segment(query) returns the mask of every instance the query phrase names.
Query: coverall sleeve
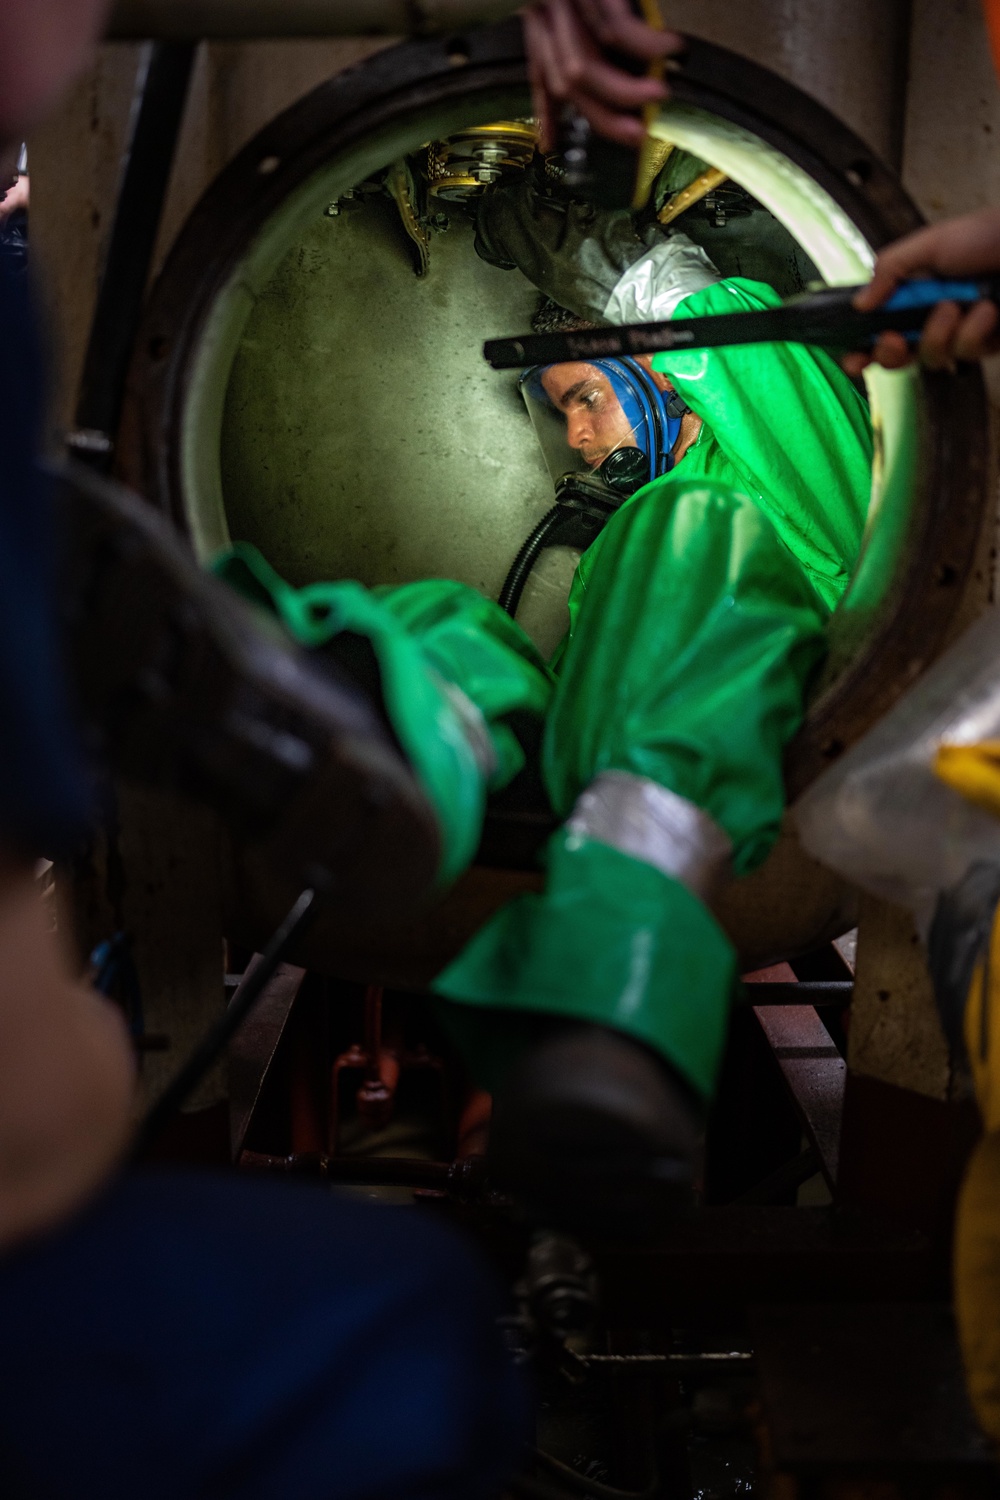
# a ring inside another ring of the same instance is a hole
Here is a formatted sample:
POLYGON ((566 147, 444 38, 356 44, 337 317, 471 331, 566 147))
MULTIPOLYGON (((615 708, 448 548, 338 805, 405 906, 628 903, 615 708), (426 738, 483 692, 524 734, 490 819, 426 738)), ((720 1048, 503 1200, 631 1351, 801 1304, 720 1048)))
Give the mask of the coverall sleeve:
MULTIPOLYGON (((866 404, 839 366, 822 350, 798 344, 761 344, 654 355, 653 368, 667 374, 692 409, 704 420, 737 475, 741 488, 766 514, 783 542, 804 566, 824 603, 831 609, 845 588, 859 551, 871 489, 872 435, 866 404)), ((757 310, 778 305, 781 298, 766 284, 733 277, 696 292, 680 302, 673 316, 685 318, 757 310)))
POLYGON ((468 585, 448 580, 429 580, 371 590, 354 581, 323 581, 296 588, 280 577, 252 544, 239 543, 215 560, 213 570, 246 597, 277 615, 297 642, 321 649, 343 635, 366 639, 374 654, 384 709, 401 746, 437 814, 444 849, 438 882, 449 884, 472 861, 480 836, 488 791, 503 789, 521 769, 526 758, 509 719, 517 715, 540 721, 547 710, 553 676, 525 633, 493 602, 468 585))

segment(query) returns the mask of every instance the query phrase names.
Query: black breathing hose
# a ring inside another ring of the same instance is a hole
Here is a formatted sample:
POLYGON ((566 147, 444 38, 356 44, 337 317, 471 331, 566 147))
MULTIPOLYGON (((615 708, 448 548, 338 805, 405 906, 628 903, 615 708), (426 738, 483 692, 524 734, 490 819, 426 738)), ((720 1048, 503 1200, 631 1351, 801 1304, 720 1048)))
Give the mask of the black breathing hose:
POLYGON ((499 595, 498 604, 514 619, 526 582, 540 554, 548 544, 549 539, 566 515, 566 507, 556 503, 539 522, 522 545, 511 566, 499 595))

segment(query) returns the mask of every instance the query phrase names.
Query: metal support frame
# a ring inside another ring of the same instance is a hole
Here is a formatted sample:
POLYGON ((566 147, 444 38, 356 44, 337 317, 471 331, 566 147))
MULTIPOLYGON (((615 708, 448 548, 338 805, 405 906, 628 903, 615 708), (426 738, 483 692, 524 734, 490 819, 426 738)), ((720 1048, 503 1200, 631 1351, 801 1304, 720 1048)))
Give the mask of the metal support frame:
MULTIPOLYGON (((742 1314, 748 1305, 815 1301, 818 1287, 827 1302, 912 1301, 938 1292, 928 1239, 918 1231, 896 1226, 879 1215, 818 1208, 741 1204, 705 1209, 678 1219, 657 1243, 646 1245, 600 1243, 589 1245, 602 1290, 602 1312, 609 1328, 668 1328, 707 1316, 742 1314)), ((450 1163, 379 1157, 276 1156, 243 1150, 237 1164, 243 1171, 345 1184, 407 1187, 437 1212, 461 1222, 483 1242, 512 1279, 522 1271, 528 1232, 509 1199, 491 1186, 484 1158, 476 1156, 450 1163)))
POLYGON ((745 986, 738 1003, 755 1008, 798 1007, 843 1009, 851 1003, 854 985, 853 980, 809 980, 793 982, 779 981, 756 982, 745 986))
POLYGON ((127 372, 143 307, 156 242, 188 96, 196 48, 192 41, 157 42, 146 57, 137 87, 132 131, 85 359, 76 413, 76 428, 66 440, 75 455, 104 472, 110 471, 124 394, 127 372))
POLYGON ((831 1191, 835 1188, 838 1170, 841 1127, 846 1080, 846 1064, 812 1005, 775 1007, 755 1005, 755 1014, 767 1038, 800 1117, 820 1169, 831 1191))
POLYGON ((315 891, 308 889, 301 893, 252 968, 246 975, 230 1001, 226 1012, 207 1030, 202 1039, 143 1117, 136 1131, 128 1159, 133 1164, 140 1162, 147 1156, 160 1135, 210 1069, 224 1053, 267 989, 284 960, 287 950, 314 917, 318 898, 315 891))
MULTIPOLYGON (((228 1071, 231 1149, 235 1160, 242 1151, 254 1110, 259 1102, 297 997, 306 977, 306 970, 290 964, 280 964, 262 992, 254 1009, 230 1045, 227 1059, 228 1071)), ((262 955, 256 954, 234 987, 238 996, 246 979, 260 963, 262 955)))

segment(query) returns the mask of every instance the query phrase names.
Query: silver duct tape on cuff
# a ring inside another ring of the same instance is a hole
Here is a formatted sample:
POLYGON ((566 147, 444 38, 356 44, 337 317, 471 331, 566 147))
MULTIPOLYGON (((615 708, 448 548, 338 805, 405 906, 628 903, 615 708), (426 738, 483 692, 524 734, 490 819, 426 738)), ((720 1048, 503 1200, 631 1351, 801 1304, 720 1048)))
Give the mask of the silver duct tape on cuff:
POLYGON ((712 818, 694 804, 649 779, 619 770, 600 773, 578 800, 565 827, 571 834, 599 841, 652 866, 680 882, 703 900, 707 900, 727 873, 732 852, 731 840, 712 818))

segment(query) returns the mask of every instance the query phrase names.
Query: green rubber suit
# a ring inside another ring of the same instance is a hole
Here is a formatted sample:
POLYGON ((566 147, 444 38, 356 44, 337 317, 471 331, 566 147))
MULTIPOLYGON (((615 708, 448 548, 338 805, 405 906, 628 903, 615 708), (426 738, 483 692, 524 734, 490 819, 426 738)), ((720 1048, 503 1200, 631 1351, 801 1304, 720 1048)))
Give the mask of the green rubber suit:
MULTIPOLYGON (((625 773, 696 804, 729 839, 733 873, 747 873, 765 858, 777 835, 783 808, 782 753, 801 720, 805 690, 825 651, 825 622, 845 589, 858 553, 870 490, 872 443, 866 404, 826 353, 796 345, 769 345, 656 356, 654 367, 665 372, 703 423, 699 438, 673 470, 625 501, 581 559, 569 597, 570 630, 550 665, 513 620, 468 585, 434 580, 370 590, 350 581, 290 589, 250 547, 237 547, 219 566, 238 586, 251 572, 298 639, 316 645, 345 630, 369 637, 379 661, 386 706, 400 740, 437 811, 443 836, 442 886, 456 878, 475 855, 488 793, 509 783, 525 760, 508 718, 528 714, 544 722, 540 768, 553 809, 565 822, 546 847, 544 891, 516 899, 489 921, 434 984, 483 1084, 491 1088, 539 1013, 593 1021, 621 1030, 659 1050, 703 1098, 711 1097, 736 973, 735 950, 699 895, 656 864, 581 830, 572 816, 577 801, 603 772, 625 773)), ((682 300, 677 315, 716 314, 775 305, 778 297, 762 283, 730 278, 682 300)))

